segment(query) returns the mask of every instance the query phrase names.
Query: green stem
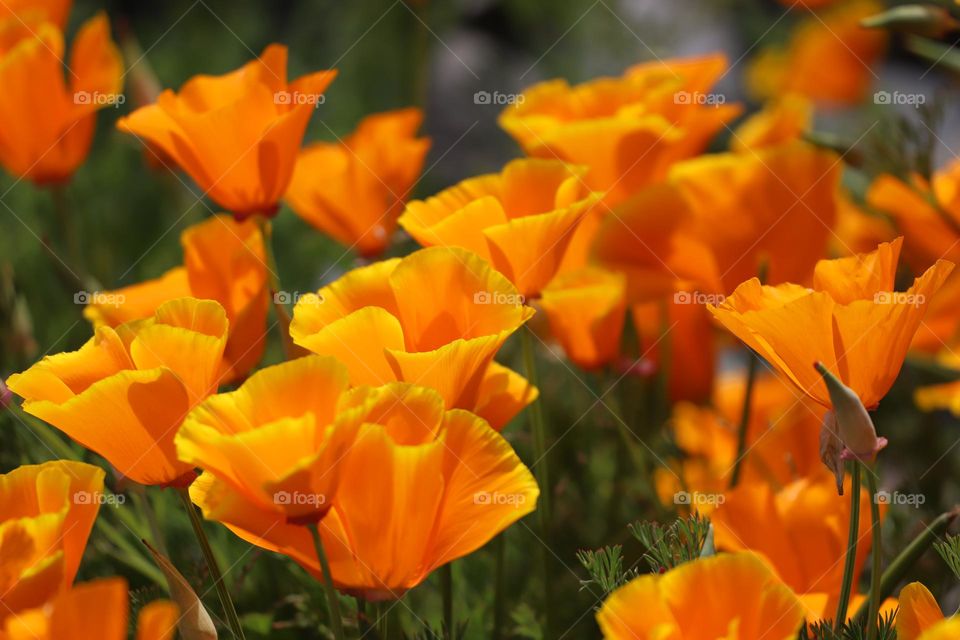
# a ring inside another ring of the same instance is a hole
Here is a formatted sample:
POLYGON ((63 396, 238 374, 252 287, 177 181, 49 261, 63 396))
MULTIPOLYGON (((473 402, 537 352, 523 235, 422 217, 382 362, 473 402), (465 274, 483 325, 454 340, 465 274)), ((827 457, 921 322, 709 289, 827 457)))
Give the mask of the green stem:
POLYGON ((258 215, 255 219, 262 234, 269 288, 268 289, 269 300, 273 307, 278 321, 278 329, 281 335, 281 340, 286 358, 291 359, 304 354, 303 350, 294 343, 289 332, 291 317, 288 309, 283 300, 285 295, 281 287, 278 269, 273 249, 272 236, 272 227, 270 221, 266 217, 258 215))
POLYGON ((735 487, 739 481, 746 453, 750 418, 751 413, 753 392, 757 375, 759 361, 758 356, 750 350, 749 356, 745 390, 740 420, 738 427, 738 437, 737 454, 730 483, 730 488, 735 487))
MULTIPOLYGON (((909 570, 923 554, 927 550, 946 532, 952 522, 960 515, 960 511, 954 510, 943 513, 939 516, 909 543, 889 565, 887 570, 883 572, 880 583, 880 598, 885 598, 891 595, 896 587, 903 579, 909 570)), ((870 603, 865 601, 857 611, 854 617, 858 619, 865 618, 870 603)))
POLYGON ((879 503, 876 498, 877 492, 877 477, 874 470, 865 466, 868 490, 870 498, 871 512, 872 550, 872 558, 871 581, 867 626, 867 640, 876 640, 878 626, 877 621, 880 604, 880 596, 882 549, 881 527, 879 503))
POLYGON ((229 592, 226 587, 223 576, 208 539, 203 529, 203 524, 199 514, 191 499, 187 488, 178 488, 177 493, 187 512, 192 526, 216 589, 228 624, 235 638, 243 640, 244 636, 238 616, 229 592))
POLYGON ((847 548, 841 589, 834 621, 834 629, 838 636, 846 619, 855 571, 857 547, 859 535, 860 495, 860 488, 861 478, 860 463, 855 461, 851 466, 851 485, 850 494, 851 506, 847 548))
POLYGON ((495 564, 495 572, 494 615, 492 635, 493 640, 503 640, 503 629, 505 620, 506 602, 506 529, 497 536, 494 542, 495 564))
MULTIPOLYGON (((552 637, 552 596, 553 586, 551 576, 549 551, 551 547, 551 506, 552 488, 550 480, 547 446, 547 428, 543 408, 543 389, 528 409, 532 428, 535 460, 534 471, 541 490, 537 512, 540 531, 542 538, 542 575, 544 583, 544 637, 548 638, 552 637)), ((520 329, 521 344, 526 376, 531 384, 540 388, 535 358, 532 330, 526 326, 520 329)))
POLYGON ((443 605, 443 617, 444 621, 443 636, 445 640, 452 640, 454 631, 453 592, 452 563, 447 563, 440 568, 440 574, 443 605))
POLYGON ((146 522, 152 538, 153 545, 165 556, 169 556, 164 535, 160 526, 157 518, 144 486, 139 484, 132 484, 130 491, 132 497, 141 515, 146 522))
POLYGON ((321 567, 325 592, 334 636, 336 640, 344 640, 344 634, 338 596, 333 582, 328 560, 323 545, 317 524, 313 523, 308 526, 321 567))

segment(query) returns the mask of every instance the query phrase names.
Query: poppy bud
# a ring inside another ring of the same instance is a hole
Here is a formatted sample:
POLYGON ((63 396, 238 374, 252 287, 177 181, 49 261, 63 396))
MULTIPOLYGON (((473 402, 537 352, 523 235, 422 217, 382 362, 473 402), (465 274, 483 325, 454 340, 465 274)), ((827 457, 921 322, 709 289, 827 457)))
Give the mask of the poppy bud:
MULTIPOLYGON (((853 458, 863 461, 871 460, 887 443, 886 438, 878 438, 872 420, 858 395, 837 378, 820 362, 815 362, 814 367, 822 375, 828 391, 833 409, 833 417, 836 427, 836 434, 844 447, 841 456, 844 460, 853 458)), ((824 428, 830 428, 825 418, 824 428)), ((823 445, 823 436, 820 441, 823 445)))
POLYGON ((862 26, 868 28, 880 28, 906 32, 936 38, 940 38, 960 27, 960 23, 945 9, 939 6, 914 4, 897 6, 879 14, 868 17, 861 21, 862 26))

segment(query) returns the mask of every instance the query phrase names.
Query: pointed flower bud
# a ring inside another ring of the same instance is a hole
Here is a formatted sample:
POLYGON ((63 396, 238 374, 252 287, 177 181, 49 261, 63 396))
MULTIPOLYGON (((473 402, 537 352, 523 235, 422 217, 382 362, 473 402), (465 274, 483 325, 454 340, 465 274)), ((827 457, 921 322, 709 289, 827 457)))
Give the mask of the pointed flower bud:
POLYGON ((907 32, 934 38, 940 38, 953 31, 957 30, 960 24, 945 8, 928 4, 911 4, 894 7, 879 14, 868 17, 861 21, 862 26, 868 28, 880 28, 907 32))
MULTIPOLYGON (((827 388, 832 406, 833 420, 824 420, 824 429, 831 429, 831 422, 835 423, 834 436, 838 437, 843 447, 841 455, 841 459, 856 459, 869 462, 887 443, 886 438, 878 438, 875 428, 869 415, 858 395, 851 389, 845 385, 820 362, 815 362, 814 367, 822 375, 827 388)), ((822 433, 820 442, 824 444, 824 437, 822 433)), ((826 449, 837 449, 834 445, 826 449)), ((835 470, 834 465, 826 465, 835 470)))

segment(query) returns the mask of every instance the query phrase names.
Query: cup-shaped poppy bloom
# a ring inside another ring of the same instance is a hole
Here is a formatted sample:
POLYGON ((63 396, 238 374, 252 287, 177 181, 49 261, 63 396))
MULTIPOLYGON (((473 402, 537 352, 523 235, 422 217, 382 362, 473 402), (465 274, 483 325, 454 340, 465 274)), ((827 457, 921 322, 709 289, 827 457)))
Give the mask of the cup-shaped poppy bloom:
MULTIPOLYGON (((42 607, 29 610, 7 618, 0 636, 7 640, 125 640, 128 636, 129 600, 127 582, 121 578, 107 578, 81 584, 63 593, 42 607)), ((141 608, 137 620, 136 640, 172 640, 176 635, 179 614, 177 606, 166 600, 156 600, 141 608)))
POLYGON ((105 325, 96 329, 93 337, 77 351, 48 356, 24 372, 10 377, 6 383, 14 393, 24 398, 23 410, 49 423, 79 443, 104 457, 124 476, 146 485, 182 484, 194 478, 193 466, 178 459, 174 447, 174 435, 190 409, 216 390, 228 324, 223 308, 214 301, 183 298, 163 303, 151 318, 135 321, 112 328, 105 325))
POLYGON ((329 510, 340 478, 338 465, 356 434, 355 424, 342 425, 336 421, 338 403, 348 384, 347 368, 332 358, 311 355, 260 370, 243 383, 237 391, 210 396, 189 414, 175 438, 178 458, 202 469, 259 508, 284 515, 291 523, 317 522, 329 510))
POLYGON ((61 30, 65 29, 72 4, 72 0, 8 0, 0 6, 0 23, 12 20, 22 20, 29 23, 33 20, 39 19, 48 21, 58 26, 61 30))
MULTIPOLYGON (((462 410, 445 410, 442 398, 433 390, 404 383, 392 383, 379 387, 358 387, 341 396, 336 420, 342 429, 352 424, 357 435, 337 465, 341 479, 329 511, 318 526, 330 563, 333 581, 340 590, 371 600, 396 599, 425 579, 436 568, 476 550, 514 522, 534 510, 539 491, 530 471, 525 467, 505 440, 481 418, 462 410)), ((319 578, 320 568, 308 530, 291 524, 274 510, 266 510, 213 473, 203 473, 191 487, 191 496, 209 519, 218 520, 252 544, 287 554, 319 578)))
POLYGON ((820 15, 808 17, 798 25, 784 46, 767 48, 758 54, 747 71, 747 83, 751 93, 760 98, 770 98, 790 93, 802 94, 818 102, 842 105, 856 104, 865 98, 876 75, 872 68, 882 55, 886 46, 887 36, 884 30, 865 27, 860 21, 884 10, 884 5, 876 0, 850 0, 829 8, 820 15))
MULTIPOLYGON (((934 597, 924 585, 918 582, 914 582, 905 586, 901 591, 898 598, 899 606, 896 621, 897 640, 916 640, 929 637, 925 633, 944 621, 944 615, 939 605, 934 597)), ((943 636, 944 638, 957 636, 943 636)))
MULTIPOLYGON (((703 513, 720 503, 709 496, 721 496, 729 486, 739 453, 737 426, 741 417, 746 385, 741 370, 720 377, 712 398, 714 408, 699 407, 686 402, 674 406, 670 427, 674 441, 683 456, 656 470, 655 481, 658 495, 665 504, 689 503, 703 513), (684 491, 695 497, 688 501, 676 499, 684 491)), ((822 423, 815 404, 779 376, 759 375, 754 383, 751 400, 750 420, 747 429, 747 453, 741 464, 741 482, 771 482, 780 486, 821 472, 819 437, 822 423)))
POLYGON ((569 359, 583 369, 590 370, 613 362, 620 354, 620 342, 626 318, 626 280, 623 274, 596 267, 586 267, 557 277, 543 290, 540 304, 548 319, 551 333, 560 343, 569 359))
POLYGON ((430 139, 416 137, 423 118, 421 109, 410 108, 371 115, 363 119, 353 133, 335 143, 317 142, 300 151, 285 199, 299 216, 313 226, 366 257, 378 256, 388 247, 404 205, 421 172, 430 143, 430 139))
POLYGON ((86 544, 98 512, 104 485, 104 471, 91 465, 69 461, 55 461, 37 465, 26 465, 0 476, 0 590, 0 621, 25 609, 40 606, 58 594, 70 588, 77 573, 86 544))
POLYGON ((902 243, 902 237, 880 246, 872 253, 821 261, 816 265, 812 289, 791 283, 774 286, 764 286, 755 278, 744 283, 720 304, 710 309, 716 319, 805 393, 825 407, 832 407, 828 392, 820 374, 811 366, 818 361, 857 394, 865 408, 874 408, 889 389, 898 374, 914 334, 923 318, 927 305, 953 268, 953 263, 941 260, 929 269, 905 292, 894 291, 894 278, 902 243))
POLYGON ((107 17, 101 13, 84 23, 76 35, 71 46, 69 70, 64 72, 64 37, 58 25, 38 19, 12 19, 0 25, 0 84, 6 88, 0 98, 0 116, 7 125, 0 130, 0 163, 10 173, 38 184, 58 183, 68 180, 87 156, 95 129, 96 111, 122 102, 121 89, 122 60, 110 36, 110 27, 107 17))
POLYGON ((754 553, 722 554, 685 563, 663 574, 638 577, 612 593, 597 614, 597 620, 606 640, 657 640, 669 638, 688 640, 715 640, 719 638, 790 640, 796 637, 804 618, 805 608, 797 597, 754 553))
POLYGON ((465 248, 484 258, 512 281, 524 296, 536 296, 556 274, 577 225, 596 204, 596 197, 589 193, 583 180, 584 168, 571 166, 555 160, 521 159, 509 162, 499 174, 489 174, 466 180, 426 200, 409 202, 399 224, 423 246, 439 245, 465 248))
POLYGON ((221 367, 222 383, 233 381, 249 373, 261 359, 265 346, 267 328, 266 319, 269 304, 267 262, 262 234, 258 226, 252 221, 237 222, 227 215, 218 215, 186 229, 180 236, 184 256, 183 265, 169 270, 158 278, 112 291, 91 293, 83 315, 97 327, 103 325, 114 327, 129 321, 150 317, 161 303, 183 297, 215 300, 223 306, 229 322, 229 333, 221 367))
POLYGON ((289 332, 296 344, 314 353, 333 356, 348 366, 352 385, 407 381, 438 390, 449 407, 472 410, 484 401, 479 394, 494 356, 509 335, 521 327, 535 312, 525 304, 516 287, 478 256, 464 250, 435 247, 421 250, 401 259, 392 259, 355 269, 315 294, 302 296, 295 308, 289 332))
MULTIPOLYGON (((766 482, 741 483, 724 494, 724 500, 711 515, 717 548, 729 551, 751 550, 763 555, 784 582, 796 592, 806 594, 824 594, 834 605, 839 595, 843 575, 850 518, 850 501, 848 497, 838 495, 832 474, 822 468, 819 473, 776 489, 766 482)), ((860 518, 859 537, 854 576, 858 575, 870 551, 870 519, 860 518)), ((870 509, 871 494, 863 487, 860 496, 862 514, 870 509)))
POLYGON ((162 92, 156 103, 139 109, 118 122, 119 129, 137 136, 176 163, 219 205, 240 218, 255 214, 272 215, 289 184, 308 121, 322 99, 322 94, 336 75, 335 71, 315 72, 287 82, 287 47, 275 44, 267 47, 259 58, 232 72, 219 76, 198 75, 190 80, 176 93, 169 89, 162 92))
POLYGON ((960 161, 953 161, 935 172, 930 182, 915 174, 904 181, 887 173, 877 177, 868 190, 866 197, 869 206, 890 216, 899 231, 904 237, 904 256, 914 269, 924 269, 943 258, 956 262, 960 259, 960 161))

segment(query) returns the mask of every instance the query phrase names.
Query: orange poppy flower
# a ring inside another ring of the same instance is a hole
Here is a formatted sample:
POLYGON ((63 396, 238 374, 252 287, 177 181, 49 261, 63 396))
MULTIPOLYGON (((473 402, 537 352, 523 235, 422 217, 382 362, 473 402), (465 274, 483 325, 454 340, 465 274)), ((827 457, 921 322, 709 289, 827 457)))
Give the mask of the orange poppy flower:
POLYGON ((575 228, 596 202, 596 197, 589 194, 583 181, 583 170, 554 160, 522 159, 509 162, 499 174, 490 174, 467 180, 427 200, 410 202, 398 223, 423 246, 441 245, 466 248, 484 258, 511 280, 524 296, 536 296, 557 272, 575 228))
POLYGON ((873 253, 817 262, 812 289, 793 284, 764 286, 755 278, 744 283, 719 305, 709 309, 716 319, 810 397, 829 409, 831 404, 824 381, 812 365, 819 361, 857 394, 865 407, 875 407, 895 380, 914 334, 922 319, 930 299, 940 287, 953 268, 953 263, 940 260, 926 272, 905 292, 894 292, 894 277, 902 242, 899 238, 893 242, 881 245, 873 253))
POLYGON ((787 94, 770 101, 759 111, 748 117, 734 130, 730 145, 732 151, 740 153, 779 145, 801 139, 811 126, 813 117, 813 105, 806 97, 795 94, 787 94))
POLYGON ((65 29, 72 4, 72 0, 6 0, 0 7, 0 22, 15 20, 22 20, 28 23, 37 19, 46 20, 58 26, 61 30, 65 29))
MULTIPOLYGON (((45 607, 33 609, 7 618, 5 629, 0 635, 6 640, 123 640, 127 638, 129 610, 127 582, 121 578, 108 578, 82 584, 60 595, 45 607)), ((176 634, 179 614, 176 605, 169 601, 157 600, 141 608, 138 618, 136 639, 141 640, 172 640, 176 634)))
POLYGON ((19 19, 9 20, 0 26, 0 84, 6 88, 0 96, 0 117, 8 125, 0 128, 0 163, 10 173, 38 184, 58 183, 68 180, 87 156, 94 132, 97 109, 122 103, 121 86, 122 60, 110 37, 110 27, 106 14, 100 13, 83 24, 72 42, 68 77, 64 77, 64 35, 54 23, 33 19, 29 22, 19 19))
MULTIPOLYGON (((917 581, 904 586, 899 595, 899 609, 896 620, 897 640, 916 640, 930 637, 924 633, 934 628, 940 623, 944 621, 944 616, 937 601, 926 587, 917 581)), ((956 635, 944 635, 943 638, 952 638, 956 635)), ((959 627, 954 631, 960 631, 959 627)))
POLYGON ((882 175, 875 179, 867 193, 867 203, 873 208, 888 214, 904 238, 905 245, 904 252, 907 259, 915 269, 924 269, 943 258, 956 262, 960 259, 960 161, 954 161, 936 172, 929 183, 919 176, 911 176, 907 182, 890 175, 882 175))
POLYGON ((551 333, 560 343, 569 359, 583 369, 590 370, 615 361, 620 354, 620 342, 626 318, 625 278, 622 274, 595 267, 587 267, 557 277, 543 290, 540 305, 548 319, 551 333))
POLYGON ((953 640, 960 636, 960 618, 956 617, 943 620, 931 627, 918 636, 917 640, 953 640))
POLYGON ((301 297, 294 310, 290 333, 296 344, 314 353, 333 356, 347 365, 352 385, 381 384, 392 381, 406 381, 437 389, 449 407, 472 409, 486 403, 479 391, 492 389, 484 383, 494 356, 509 335, 522 326, 534 313, 513 285, 478 256, 463 250, 436 247, 420 250, 404 258, 383 261, 354 270, 314 294, 301 297))
MULTIPOLYGON (((676 492, 685 491, 691 494, 720 495, 727 490, 738 455, 737 428, 741 418, 745 386, 743 372, 736 371, 720 377, 713 396, 714 409, 698 407, 688 403, 675 405, 670 426, 676 446, 683 452, 683 457, 656 471, 655 478, 658 495, 665 504, 676 504, 676 492)), ((819 454, 819 435, 822 422, 815 404, 778 376, 759 374, 754 384, 750 416, 747 431, 747 454, 742 463, 741 482, 766 482, 776 486, 783 486, 795 480, 819 473, 822 469, 819 454)), ((703 513, 713 505, 709 499, 690 501, 703 513)))
POLYGON ((184 265, 171 269, 158 278, 112 291, 92 294, 83 315, 97 327, 104 325, 114 327, 132 320, 150 317, 161 303, 184 296, 215 300, 223 306, 229 322, 229 334, 221 366, 222 374, 221 385, 240 378, 251 371, 260 360, 265 347, 268 300, 268 279, 264 243, 260 228, 252 221, 237 222, 227 215, 218 215, 186 229, 180 236, 184 257, 184 265))
POLYGON ((154 104, 139 109, 116 123, 119 129, 137 136, 174 161, 220 206, 240 217, 256 214, 273 215, 289 184, 306 126, 324 91, 337 74, 333 70, 309 74, 287 83, 287 47, 275 44, 267 47, 260 57, 237 70, 221 76, 195 76, 176 93, 166 89, 154 104))
POLYGON ((227 332, 227 321, 223 308, 214 301, 184 298, 162 303, 152 318, 128 323, 114 329, 106 326, 97 328, 94 336, 80 350, 46 357, 25 372, 11 376, 6 383, 13 392, 24 398, 23 410, 51 424, 76 441, 106 458, 121 474, 145 485, 181 484, 194 478, 193 466, 177 459, 173 442, 176 431, 191 408, 216 389, 227 332))
MULTIPOLYGON (((770 563, 784 583, 799 594, 825 593, 833 607, 827 606, 827 611, 834 610, 842 582, 850 517, 850 502, 847 497, 838 495, 833 475, 823 468, 818 474, 798 480, 778 489, 765 482, 741 483, 724 494, 724 500, 711 515, 717 548, 730 551, 751 550, 761 554, 770 563)), ((862 517, 859 523, 859 536, 854 576, 858 575, 870 551, 870 520, 862 517)), ((870 494, 864 487, 861 491, 861 513, 867 513, 870 507, 870 494)))
POLYGON ((804 619, 805 610, 798 598, 755 554, 747 553, 718 555, 688 562, 663 574, 638 577, 612 593, 597 614, 597 620, 605 638, 609 640, 656 640, 670 638, 689 640, 714 640, 718 638, 763 638, 771 640, 794 640, 804 619))
POLYGON ((352 134, 335 143, 317 142, 300 151, 285 198, 295 212, 310 224, 366 257, 378 256, 387 248, 395 231, 397 220, 412 189, 420 175, 430 143, 430 139, 415 137, 424 116, 420 109, 410 108, 371 115, 363 119, 352 134))
POLYGON ((211 396, 192 411, 184 422, 175 439, 179 459, 202 468, 259 508, 284 514, 290 522, 302 523, 320 520, 330 507, 340 479, 338 464, 356 435, 352 423, 343 428, 335 419, 337 404, 348 385, 348 375, 345 367, 330 357, 308 356, 262 369, 254 374, 237 391, 211 396))
POLYGON ((804 20, 795 29, 786 46, 765 49, 754 59, 747 72, 747 83, 751 93, 760 98, 769 98, 789 93, 797 93, 816 101, 842 105, 856 104, 865 98, 876 75, 872 68, 882 55, 888 38, 883 30, 863 27, 860 21, 884 10, 884 5, 876 0, 850 0, 804 20))
POLYGON ((21 466, 6 474, 0 475, 0 594, 0 620, 29 608, 41 606, 59 593, 69 589, 77 573, 87 541, 97 515, 104 486, 104 471, 91 465, 69 461, 54 461, 38 465, 21 466))
MULTIPOLYGON (((326 517, 318 525, 329 560, 334 584, 341 590, 371 600, 399 598, 439 566, 477 550, 505 528, 533 510, 539 493, 535 480, 504 439, 483 420, 463 410, 445 411, 443 399, 433 390, 404 383, 393 383, 383 386, 354 388, 341 397, 336 421, 355 427, 356 438, 339 463, 341 481, 326 517)), ((308 530, 288 524, 283 515, 266 509, 214 474, 205 473, 191 487, 191 496, 208 518, 222 522, 241 537, 258 546, 286 554, 319 577, 320 568, 308 530)))

